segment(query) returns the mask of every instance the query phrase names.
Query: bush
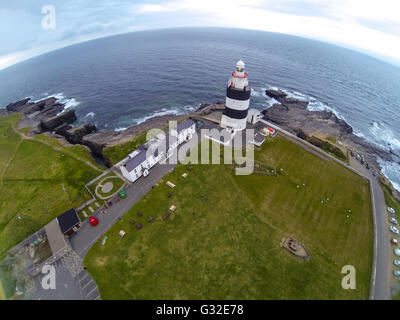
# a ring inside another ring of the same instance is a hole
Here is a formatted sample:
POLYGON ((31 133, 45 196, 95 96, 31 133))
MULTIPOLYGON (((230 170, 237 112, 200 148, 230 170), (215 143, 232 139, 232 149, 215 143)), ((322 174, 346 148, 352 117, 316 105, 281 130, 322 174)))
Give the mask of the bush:
POLYGON ((310 136, 305 140, 325 151, 335 156, 341 160, 346 161, 347 161, 347 158, 345 154, 337 147, 333 145, 327 141, 325 141, 314 136, 310 136))

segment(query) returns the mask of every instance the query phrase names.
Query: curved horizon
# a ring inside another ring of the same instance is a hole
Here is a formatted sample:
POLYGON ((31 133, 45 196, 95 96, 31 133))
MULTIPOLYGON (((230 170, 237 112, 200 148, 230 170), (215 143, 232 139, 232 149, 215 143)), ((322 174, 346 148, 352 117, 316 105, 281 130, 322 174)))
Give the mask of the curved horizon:
POLYGON ((400 4, 395 0, 383 0, 379 2, 360 0, 249 0, 244 3, 238 0, 205 0, 200 2, 193 0, 140 0, 136 1, 128 0, 119 1, 101 0, 77 0, 71 3, 54 0, 40 0, 34 3, 26 0, 19 0, 15 2, 0 4, 0 16, 3 28, 0 32, 0 70, 37 56, 68 46, 109 36, 141 31, 199 27, 216 27, 263 31, 290 35, 325 42, 362 53, 398 67, 400 66, 400 17, 397 13, 400 9, 400 4))
POLYGON ((394 67, 400 69, 400 61, 396 64, 392 62, 353 48, 340 45, 326 41, 311 38, 307 37, 284 33, 279 32, 275 32, 253 29, 240 28, 230 27, 208 26, 186 26, 184 27, 172 27, 149 29, 126 32, 122 32, 109 35, 101 36, 68 44, 63 45, 40 53, 35 54, 31 56, 24 57, 17 61, 3 67, 1 65, 1 58, 0 61, 0 72, 7 69, 15 66, 19 64, 56 51, 75 46, 89 42, 117 36, 121 36, 135 33, 164 31, 182 29, 220 29, 249 31, 273 34, 278 34, 286 36, 308 40, 323 43, 354 52, 358 54, 363 55, 394 67))

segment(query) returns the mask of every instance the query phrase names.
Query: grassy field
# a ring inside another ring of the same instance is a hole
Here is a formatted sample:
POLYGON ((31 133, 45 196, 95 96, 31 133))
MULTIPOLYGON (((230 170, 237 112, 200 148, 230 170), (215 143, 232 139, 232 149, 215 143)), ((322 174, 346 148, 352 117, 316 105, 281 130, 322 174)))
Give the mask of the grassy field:
POLYGON ((1 280, 0 281, 0 300, 5 300, 6 298, 6 297, 3 287, 1 280))
POLYGON ((123 144, 119 144, 114 146, 105 148, 103 152, 104 157, 108 159, 110 163, 115 164, 117 163, 126 157, 130 153, 140 145, 146 142, 146 136, 147 132, 145 132, 134 139, 123 144))
POLYGON ((235 176, 233 170, 224 165, 195 165, 192 172, 184 165, 177 166, 175 171, 168 175, 107 232, 108 240, 105 246, 100 246, 101 239, 92 247, 85 259, 85 265, 98 284, 102 299, 368 299, 372 259, 372 216, 368 183, 356 175, 333 162, 325 162, 283 138, 277 137, 268 141, 256 155, 256 159, 268 166, 278 169, 278 176, 255 175, 245 176, 235 176), (311 256, 308 260, 296 258, 280 247, 281 239, 289 234, 303 243, 311 256), (341 286, 341 267, 349 264, 355 266, 357 271, 357 290, 343 290, 341 286), (162 218, 172 205, 178 207, 166 222, 162 218), (143 224, 143 229, 139 231, 130 223, 132 219, 143 224), (168 179, 177 185, 173 190, 164 184, 168 179), (127 233, 122 239, 117 233, 124 229, 127 233), (181 177, 182 172, 189 172, 186 180, 181 177), (156 218, 153 223, 146 222, 150 216, 156 218), (138 211, 143 213, 142 218, 137 215, 138 211), (169 192, 173 193, 172 197, 166 196, 169 192))
POLYGON ((396 212, 397 218, 400 218, 400 203, 391 195, 390 190, 388 186, 382 183, 381 182, 381 186, 385 196, 385 201, 387 205, 388 206, 394 208, 396 212))
POLYGON ((103 193, 101 187, 98 188, 98 194, 102 197, 109 197, 115 193, 124 185, 124 181, 122 179, 115 175, 111 176, 110 176, 103 180, 103 184, 110 182, 113 184, 113 187, 111 191, 107 193, 103 193))
POLYGON ((41 141, 47 144, 52 146, 57 150, 61 151, 70 155, 74 157, 82 160, 87 162, 101 171, 103 171, 107 168, 101 166, 97 163, 96 162, 90 153, 88 149, 81 145, 64 146, 60 144, 57 140, 51 138, 44 134, 39 134, 41 135, 34 136, 35 140, 41 141))
POLYGON ((305 140, 316 146, 335 157, 340 160, 345 162, 348 163, 348 159, 341 149, 329 142, 329 141, 333 142, 335 138, 331 137, 326 138, 330 141, 325 140, 314 136, 310 136, 305 140))
POLYGON ((101 173, 88 165, 76 155, 83 156, 83 149, 60 147, 56 141, 46 144, 39 139, 51 139, 47 137, 26 140, 13 130, 19 118, 19 114, 0 118, 0 260, 4 255, 6 251, 40 228, 52 219, 72 207, 77 207, 91 198, 84 188, 84 184, 101 173), (63 185, 67 191, 62 189, 63 185))

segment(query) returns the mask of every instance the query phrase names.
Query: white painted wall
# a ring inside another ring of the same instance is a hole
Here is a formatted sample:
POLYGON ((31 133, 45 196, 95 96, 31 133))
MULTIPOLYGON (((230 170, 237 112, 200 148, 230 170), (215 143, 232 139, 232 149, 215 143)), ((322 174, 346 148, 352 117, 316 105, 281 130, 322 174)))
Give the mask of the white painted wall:
MULTIPOLYGON (((122 165, 120 167, 121 172, 125 178, 132 182, 134 182, 142 176, 142 172, 145 168, 149 170, 161 160, 166 153, 160 151, 157 157, 155 157, 152 155, 147 158, 143 163, 130 172, 122 165)), ((167 157, 171 156, 174 150, 181 144, 185 142, 187 138, 191 139, 196 130, 195 129, 195 124, 188 128, 181 131, 178 136, 178 141, 170 146, 167 152, 167 157)))

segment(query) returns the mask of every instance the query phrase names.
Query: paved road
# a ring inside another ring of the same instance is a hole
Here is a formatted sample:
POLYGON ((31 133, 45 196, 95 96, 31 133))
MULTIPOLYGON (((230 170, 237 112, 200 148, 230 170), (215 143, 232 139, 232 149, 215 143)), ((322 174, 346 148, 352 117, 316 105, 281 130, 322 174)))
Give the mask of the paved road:
POLYGON ((321 157, 321 154, 330 159, 340 164, 359 175, 369 180, 372 200, 373 204, 374 234, 374 253, 371 282, 370 299, 377 300, 391 300, 390 286, 391 278, 391 260, 388 229, 388 223, 386 213, 386 204, 383 192, 376 177, 373 176, 371 171, 367 169, 356 160, 352 158, 350 160, 350 165, 348 165, 329 154, 274 124, 264 120, 260 121, 276 129, 284 136, 305 149, 321 157))
POLYGON ((54 266, 56 273, 56 290, 48 289, 44 289, 42 286, 42 280, 44 275, 40 273, 34 278, 35 288, 33 293, 29 299, 34 300, 96 300, 101 298, 96 284, 91 276, 84 270, 79 271, 77 274, 71 271, 71 261, 68 261, 67 257, 63 257, 52 264, 54 266))
POLYGON ((390 300, 391 298, 390 290, 391 274, 391 258, 388 226, 389 228, 388 218, 386 211, 386 204, 384 194, 378 181, 372 174, 371 170, 368 170, 355 159, 350 157, 350 164, 355 168, 369 177, 371 190, 371 194, 374 208, 374 249, 375 261, 373 265, 373 274, 372 278, 370 299, 377 300, 390 300))

